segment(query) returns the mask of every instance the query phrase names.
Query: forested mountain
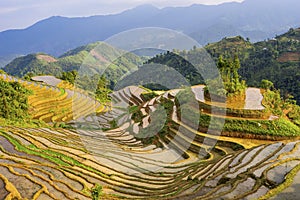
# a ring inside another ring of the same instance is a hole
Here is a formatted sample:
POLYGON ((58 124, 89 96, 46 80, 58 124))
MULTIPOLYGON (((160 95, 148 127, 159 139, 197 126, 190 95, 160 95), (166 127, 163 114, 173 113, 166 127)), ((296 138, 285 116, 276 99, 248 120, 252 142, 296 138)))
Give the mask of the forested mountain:
POLYGON ((294 96, 298 103, 300 103, 300 29, 291 29, 286 33, 275 37, 275 38, 252 44, 241 37, 229 38, 225 38, 220 42, 212 44, 206 46, 207 51, 216 59, 221 55, 231 57, 235 54, 239 56, 241 63, 240 73, 250 86, 259 86, 262 79, 267 79, 274 82, 276 88, 280 88, 282 93, 286 96, 290 94, 294 96))
MULTIPOLYGON (((220 56, 227 58, 232 58, 236 55, 240 58, 241 66, 239 72, 248 85, 258 87, 263 79, 271 80, 275 85, 275 87, 281 89, 282 94, 286 96, 289 94, 294 96, 298 103, 300 102, 300 29, 291 29, 286 33, 275 37, 275 38, 256 43, 252 43, 248 40, 240 36, 224 38, 219 42, 206 45, 205 48, 210 55, 217 61, 220 56)), ((44 54, 32 54, 18 58, 13 61, 4 68, 6 72, 12 75, 21 77, 30 72, 36 74, 52 74, 60 77, 62 71, 78 70, 91 54, 94 60, 104 67, 105 63, 112 60, 112 57, 118 57, 118 55, 113 55, 111 49, 108 45, 103 46, 101 56, 93 54, 93 48, 102 43, 94 43, 89 45, 80 47, 70 51, 57 58, 44 54)), ((190 84, 203 84, 203 77, 183 58, 193 58, 195 53, 199 55, 196 48, 189 51, 179 52, 170 52, 153 58, 145 63, 158 63, 167 65, 172 67, 186 77, 190 84)), ((120 77, 127 72, 137 69, 137 66, 143 62, 143 59, 133 54, 127 54, 119 59, 114 60, 110 66, 105 72, 111 83, 112 88, 120 77)), ((198 66, 201 71, 204 66, 198 66)), ((115 51, 121 56, 122 52, 115 51)))
POLYGON ((300 14, 298 10, 299 6, 299 0, 246 0, 241 3, 227 3, 219 5, 210 6, 206 5, 193 5, 189 7, 171 7, 160 9, 147 5, 137 7, 119 14, 103 16, 95 16, 82 18, 52 17, 41 21, 28 28, 21 30, 9 30, 0 33, 0 63, 6 60, 7 56, 16 55, 24 55, 37 52, 44 52, 54 56, 58 56, 67 51, 82 45, 98 41, 102 41, 117 33, 130 29, 144 27, 161 27, 173 29, 184 33, 196 39, 199 43, 204 45, 210 42, 215 42, 226 36, 239 35, 244 37, 248 37, 253 41, 258 41, 279 34, 292 27, 300 26, 299 20, 300 14))
POLYGON ((112 47, 102 42, 97 42, 71 50, 57 58, 51 56, 43 53, 30 54, 26 56, 18 57, 2 69, 9 74, 18 77, 22 77, 26 75, 35 75, 50 74, 59 77, 65 72, 75 70, 80 71, 80 75, 82 76, 86 75, 91 76, 95 74, 99 74, 104 73, 111 82, 110 85, 114 86, 118 79, 128 72, 137 69, 137 66, 143 62, 140 57, 130 53, 126 53, 121 50, 112 47))
MULTIPOLYGON (((299 104, 300 102, 300 29, 291 29, 286 33, 275 37, 275 38, 255 43, 251 43, 248 38, 247 40, 240 36, 224 38, 219 42, 206 45, 205 48, 215 61, 217 63, 220 56, 229 59, 233 59, 235 55, 239 58, 241 65, 239 72, 248 85, 251 86, 259 87, 262 80, 266 79, 271 81, 274 83, 275 87, 280 89, 283 96, 288 97, 288 95, 293 95, 299 104)), ((194 73, 190 63, 181 61, 184 58, 193 56, 194 52, 198 50, 194 49, 186 52, 177 52, 179 56, 177 56, 172 52, 152 58, 149 62, 166 64, 172 66, 176 65, 177 70, 183 72, 185 77, 189 80, 191 84, 198 83, 202 83, 204 79, 198 78, 199 74, 194 75, 192 80, 190 75, 194 73)))

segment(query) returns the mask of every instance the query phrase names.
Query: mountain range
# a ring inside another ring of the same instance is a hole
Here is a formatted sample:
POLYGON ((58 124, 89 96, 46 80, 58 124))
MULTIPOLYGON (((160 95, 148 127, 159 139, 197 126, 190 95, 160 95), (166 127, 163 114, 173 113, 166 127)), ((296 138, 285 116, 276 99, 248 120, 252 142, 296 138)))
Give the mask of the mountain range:
MULTIPOLYGON (((208 44, 204 48, 217 62, 219 57, 222 56, 231 59, 233 55, 238 55, 241 64, 240 73, 243 79, 251 86, 259 87, 262 80, 266 79, 274 82, 276 88, 279 88, 286 97, 289 94, 293 95, 299 104, 300 102, 300 75, 299 71, 300 63, 300 28, 296 29, 291 28, 288 32, 268 40, 252 43, 240 36, 232 37, 227 37, 217 42, 208 44)), ((124 74, 137 70, 137 66, 140 66, 150 56, 144 57, 139 57, 138 54, 132 53, 123 54, 122 50, 113 49, 113 47, 102 42, 98 42, 83 46, 78 47, 65 53, 58 57, 53 57, 44 53, 30 54, 26 56, 18 57, 4 67, 4 69, 8 74, 19 77, 22 77, 28 73, 39 74, 51 74, 59 77, 63 71, 80 70, 86 65, 85 71, 90 71, 88 66, 95 66, 95 70, 99 72, 105 66, 109 63, 111 63, 104 72, 109 80, 112 89, 118 81, 124 74), (89 65, 86 60, 91 60, 93 64, 89 65)), ((189 63, 181 59, 185 57, 193 57, 195 48, 194 50, 178 52, 181 57, 175 57, 173 53, 169 55, 162 54, 147 61, 171 66, 189 80, 192 85, 197 84, 201 84, 201 76, 193 71, 189 63)))
POLYGON ((292 27, 300 27, 300 13, 298 10, 300 4, 298 0, 246 0, 241 3, 226 3, 218 5, 193 5, 189 7, 170 7, 159 9, 150 5, 144 5, 113 15, 100 15, 96 16, 71 18, 56 16, 40 21, 33 25, 25 29, 19 30, 9 30, 0 32, 0 63, 2 67, 17 55, 25 55, 30 53, 43 52, 54 56, 58 56, 67 51, 76 47, 98 41, 102 41, 117 33, 130 29, 145 27, 162 27, 176 30, 184 33, 194 38, 202 45, 217 41, 227 36, 241 35, 246 38, 250 38, 253 42, 266 39, 275 35, 280 34, 292 27))

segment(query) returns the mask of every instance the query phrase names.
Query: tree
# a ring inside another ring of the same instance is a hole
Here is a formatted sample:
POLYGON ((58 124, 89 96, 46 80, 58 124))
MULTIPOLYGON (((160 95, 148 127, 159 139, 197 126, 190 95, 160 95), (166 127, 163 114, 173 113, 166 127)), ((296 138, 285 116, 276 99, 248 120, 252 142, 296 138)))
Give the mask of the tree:
POLYGON ((23 76, 24 79, 28 81, 31 81, 31 79, 34 75, 34 73, 30 72, 29 72, 27 74, 23 76))
POLYGON ((236 94, 240 94, 245 90, 246 86, 245 81, 241 81, 240 78, 238 71, 240 69, 241 65, 240 66, 240 61, 237 55, 235 55, 233 59, 227 58, 229 59, 224 59, 221 55, 218 60, 217 66, 220 72, 226 92, 227 96, 236 94))
POLYGON ((237 55, 235 55, 234 58, 232 69, 233 77, 232 77, 234 82, 237 83, 239 82, 240 77, 238 73, 239 68, 240 70, 241 64, 240 66, 240 61, 237 55))
POLYGON ((225 63, 222 56, 220 56, 218 60, 217 67, 219 70, 221 74, 222 76, 226 67, 225 63))
POLYGON ((264 79, 261 81, 261 85, 260 85, 262 89, 268 89, 269 90, 274 89, 274 85, 273 82, 272 82, 268 80, 264 79))
POLYGON ((67 72, 62 72, 62 77, 61 75, 60 79, 67 81, 72 84, 74 84, 77 76, 78 76, 78 72, 75 70, 67 72))
POLYGON ((111 91, 108 87, 108 82, 106 78, 102 75, 98 81, 97 87, 95 92, 96 98, 101 102, 105 102, 103 103, 110 101, 109 93, 111 93, 111 91))
POLYGON ((7 82, 0 79, 0 117, 7 119, 14 120, 16 120, 25 119, 29 117, 28 110, 29 109, 28 102, 28 97, 31 93, 32 92, 23 87, 20 83, 16 82, 7 82))

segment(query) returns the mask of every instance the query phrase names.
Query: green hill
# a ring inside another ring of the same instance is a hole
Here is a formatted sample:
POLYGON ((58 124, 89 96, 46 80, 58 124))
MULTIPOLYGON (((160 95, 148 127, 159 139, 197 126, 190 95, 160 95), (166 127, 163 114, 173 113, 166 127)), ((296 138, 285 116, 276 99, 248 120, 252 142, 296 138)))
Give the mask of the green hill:
POLYGON ((18 77, 22 77, 29 73, 35 75, 50 74, 59 77, 65 71, 79 70, 82 76, 88 75, 90 76, 94 74, 104 73, 111 83, 112 87, 123 75, 132 70, 136 70, 138 65, 142 63, 141 58, 131 53, 126 53, 122 50, 116 49, 108 45, 101 42, 97 42, 71 50, 57 58, 51 56, 43 53, 31 54, 17 58, 3 68, 8 74, 18 77))
MULTIPOLYGON (((242 79, 246 80, 249 86, 258 87, 264 78, 273 82, 276 88, 280 89, 283 96, 288 96, 288 94, 293 95, 299 104, 300 100, 300 29, 290 29, 287 33, 268 40, 255 43, 251 43, 249 39, 245 39, 240 36, 223 38, 220 42, 209 44, 204 47, 210 55, 217 61, 220 55, 226 58, 233 58, 234 55, 238 55, 241 63, 241 68, 239 69, 242 79)), ((69 71, 81 69, 81 74, 100 73, 105 67, 105 73, 110 83, 112 89, 118 80, 129 71, 134 71, 143 62, 142 58, 130 53, 126 54, 122 51, 100 42, 76 48, 67 52, 61 56, 57 58, 52 57, 42 53, 29 55, 17 58, 9 64, 5 66, 4 70, 11 75, 21 77, 28 73, 39 74, 51 74, 59 77, 63 71, 69 71), (94 67, 89 68, 89 65, 94 67)), ((199 73, 197 73, 185 59, 193 59, 194 55, 199 55, 198 49, 193 49, 189 51, 177 52, 169 52, 163 55, 159 55, 146 62, 149 63, 158 63, 165 64, 172 67, 184 76, 193 85, 203 83, 203 79, 199 73)), ((201 73, 204 66, 197 66, 201 73)))
POLYGON ((262 79, 267 79, 273 82, 276 88, 279 88, 285 97, 289 94, 294 96, 298 103, 300 102, 300 69, 299 71, 300 63, 300 29, 290 29, 287 33, 268 40, 252 44, 240 37, 230 38, 225 38, 220 42, 208 45, 205 47, 210 54, 217 60, 220 55, 229 56, 236 54, 239 56, 241 63, 240 73, 250 86, 259 86, 262 79))
POLYGON ((253 46, 249 40, 246 40, 240 36, 235 36, 237 37, 230 37, 224 38, 220 41, 216 43, 209 44, 204 48, 215 58, 217 58, 222 55, 223 56, 230 56, 234 54, 238 54, 239 57, 243 56, 246 57, 248 56, 243 54, 252 49, 253 49, 253 46))
MULTIPOLYGON (((265 79, 273 82, 275 87, 280 89, 283 96, 287 97, 290 95, 294 96, 299 105, 300 102, 300 28, 298 29, 290 29, 287 33, 268 40, 255 43, 251 43, 249 39, 245 39, 240 36, 223 38, 222 40, 216 43, 211 43, 204 47, 217 64, 220 56, 227 59, 232 59, 237 55, 240 61, 241 67, 239 73, 243 79, 247 82, 248 86, 255 87, 260 87, 261 81, 265 79)), ((193 48, 192 50, 180 52, 176 50, 173 52, 169 52, 155 57, 149 60, 148 63, 160 63, 173 67, 187 79, 191 85, 198 84, 203 84, 203 80, 200 74, 195 72, 190 63, 186 62, 186 60, 190 60, 202 50, 193 48)), ((194 66, 199 69, 201 74, 203 67, 208 67, 204 65, 205 66, 194 66)))
MULTIPOLYGON (((8 115, 10 110, 20 111, 20 102, 25 102, 24 113, 41 123, 41 127, 25 127, 21 124, 6 123, 10 116, 5 116, 0 127, 0 169, 1 199, 163 199, 267 199, 272 196, 287 194, 284 192, 297 186, 299 170, 299 135, 300 131, 299 108, 290 102, 282 100, 277 90, 271 89, 248 88, 245 93, 246 97, 230 104, 205 100, 204 85, 189 87, 161 92, 155 92, 136 86, 129 86, 110 94, 111 104, 100 103, 84 91, 62 81, 55 86, 26 81, 3 74, 0 78, 2 97, 2 110, 8 115), (20 91, 33 91, 20 96, 20 91), (10 101, 18 97, 18 101, 10 101)), ((88 50, 89 46, 73 50, 58 58, 42 54, 35 54, 28 64, 43 70, 53 65, 59 66, 61 70, 70 70, 80 62, 87 67, 87 73, 101 68, 116 56, 105 48, 100 52, 94 49, 88 50)), ((169 53, 150 59, 154 62, 164 61, 186 77, 194 77, 193 70, 190 65, 174 53, 169 53)), ((136 56, 128 54, 113 62, 106 72, 119 72, 113 68, 129 70, 136 56)), ((238 59, 234 60, 227 59, 225 54, 224 60, 218 66, 224 73, 232 64, 237 68, 238 59)), ((194 57, 200 49, 194 49, 188 52, 178 52, 185 57, 194 57)), ((244 42, 241 38, 231 38, 234 43, 238 42, 242 47, 244 42)), ((297 195, 296 191, 289 195, 297 195)), ((234 82, 239 82, 235 76, 234 82)), ((188 81, 198 81, 192 78, 188 81)))
POLYGON ((54 60, 56 59, 48 55, 40 53, 37 54, 30 54, 26 56, 19 57, 13 60, 12 62, 5 66, 4 70, 9 74, 11 74, 15 76, 21 77, 30 72, 36 74, 51 74, 58 75, 58 73, 62 71, 61 67, 59 66, 57 62, 52 62, 48 61, 51 59, 45 59, 46 57, 54 60))

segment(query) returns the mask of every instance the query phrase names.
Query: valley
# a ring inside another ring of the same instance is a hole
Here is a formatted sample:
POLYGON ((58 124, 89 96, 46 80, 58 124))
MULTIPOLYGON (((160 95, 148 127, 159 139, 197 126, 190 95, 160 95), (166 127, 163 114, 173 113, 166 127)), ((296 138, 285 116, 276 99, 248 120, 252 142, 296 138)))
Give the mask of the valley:
MULTIPOLYGON (((191 89, 171 90, 157 95, 153 98, 147 97, 148 90, 135 86, 127 87, 111 94, 111 104, 102 104, 90 97, 81 90, 62 81, 51 85, 39 82, 29 82, 6 75, 1 75, 1 79, 9 82, 17 81, 26 88, 32 90, 33 94, 28 97, 29 111, 35 119, 49 123, 39 128, 31 125, 20 127, 8 125, 0 128, 1 148, 0 162, 1 174, 0 178, 1 194, 8 199, 20 198, 35 199, 136 199, 214 199, 220 198, 239 199, 265 199, 275 195, 294 183, 293 178, 299 172, 299 141, 295 139, 294 133, 300 133, 299 127, 289 126, 288 130, 281 127, 276 138, 262 134, 267 127, 275 133, 278 126, 288 123, 278 119, 270 120, 262 105, 251 108, 251 102, 261 102, 260 89, 256 98, 251 95, 252 99, 246 97, 245 108, 226 108, 226 115, 220 116, 225 108, 219 103, 206 101, 203 97, 203 86, 195 86, 191 89), (180 92, 190 91, 198 103, 200 120, 210 116, 212 121, 226 118, 224 128, 218 133, 218 125, 211 129, 200 123, 202 130, 198 130, 198 120, 190 119, 190 115, 184 115, 186 105, 176 105, 176 99, 180 98, 180 92), (166 112, 166 123, 158 130, 154 119, 161 116, 161 105, 166 112), (262 135, 256 139, 255 134, 244 123, 252 125, 258 135, 261 127, 262 135), (232 119, 241 129, 237 129, 229 123, 232 119), (133 117, 140 111, 142 117, 133 117), (212 106, 220 110, 217 112, 213 111, 212 106), (261 119, 257 119, 257 115, 261 115, 261 119), (69 126, 63 128, 62 123, 69 126)), ((37 80, 49 80, 49 76, 37 80)), ((250 87, 249 92, 254 92, 250 87)))
MULTIPOLYGON (((16 58, 0 71, 0 199, 32 199, 36 200, 61 199, 167 199, 260 199, 282 199, 284 194, 291 198, 300 194, 293 189, 299 186, 300 166, 300 139, 299 72, 300 29, 290 29, 289 31, 272 39, 254 43, 240 36, 223 38, 220 42, 208 44, 204 47, 191 46, 189 50, 171 49, 139 48, 139 41, 147 43, 150 36, 142 37, 132 45, 138 50, 128 52, 103 42, 93 43, 70 50, 57 57, 42 53, 33 53, 16 58)), ((164 33, 159 38, 159 46, 163 46, 160 40, 164 33)), ((132 40, 125 38, 125 43, 132 40)))

